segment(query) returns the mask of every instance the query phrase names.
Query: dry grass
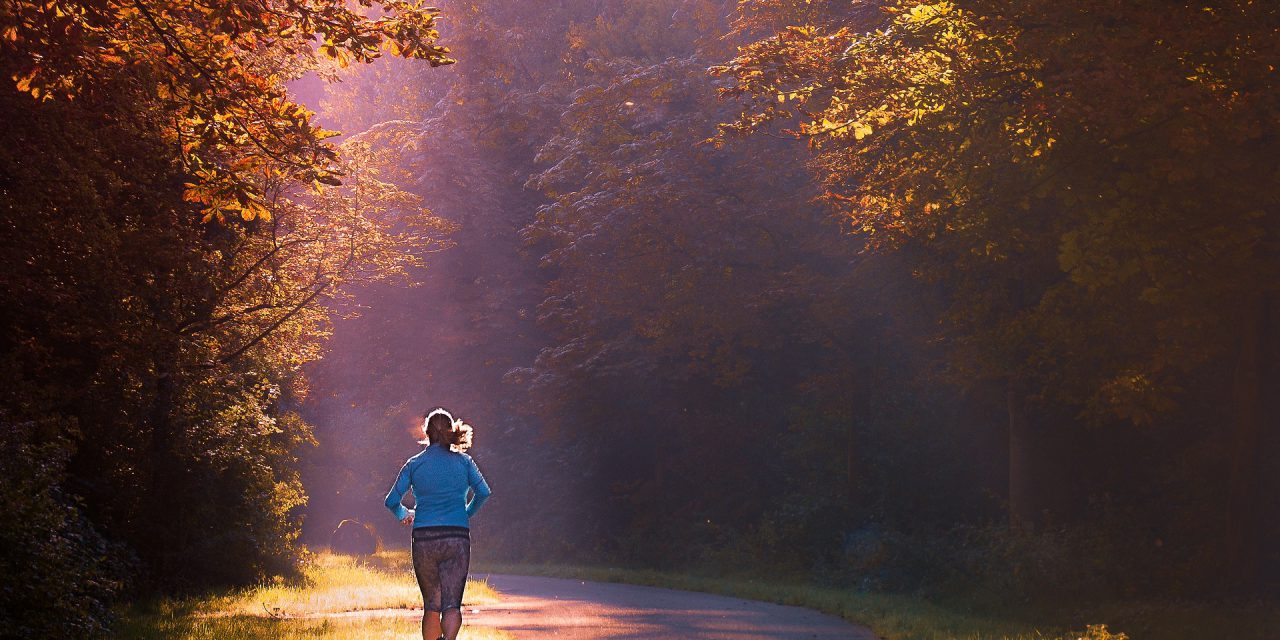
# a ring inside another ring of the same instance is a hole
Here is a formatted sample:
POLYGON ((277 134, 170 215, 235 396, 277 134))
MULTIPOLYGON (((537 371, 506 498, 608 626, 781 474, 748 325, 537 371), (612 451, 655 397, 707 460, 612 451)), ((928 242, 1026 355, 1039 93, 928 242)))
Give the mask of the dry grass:
MULTIPOLYGON (((256 616, 202 617, 188 615, 169 618, 132 619, 126 622, 118 637, 134 640, 397 640, 420 640, 419 621, 416 617, 285 620, 256 616)), ((514 640, 514 636, 498 630, 464 626, 458 640, 514 640)))
MULTIPOLYGON (((388 608, 417 608, 421 606, 421 599, 406 553, 402 562, 391 563, 376 557, 367 561, 348 556, 323 553, 313 557, 304 571, 305 582, 292 584, 282 581, 209 600, 208 605, 215 611, 225 614, 266 615, 270 612, 277 615, 291 616, 388 608)), ((469 580, 466 589, 466 605, 488 604, 497 601, 497 593, 484 581, 469 580)))
MULTIPOLYGON (((147 608, 126 613, 117 637, 130 639, 227 640, 305 639, 312 640, 411 640, 419 637, 419 618, 413 615, 318 617, 326 614, 421 607, 421 601, 407 555, 391 553, 367 560, 321 552, 309 559, 301 581, 278 581, 249 589, 197 599, 169 600, 153 603, 147 608)), ((485 581, 469 580, 465 605, 481 605, 496 602, 500 597, 485 581)), ((512 635, 492 629, 464 627, 459 640, 514 640, 512 635)))

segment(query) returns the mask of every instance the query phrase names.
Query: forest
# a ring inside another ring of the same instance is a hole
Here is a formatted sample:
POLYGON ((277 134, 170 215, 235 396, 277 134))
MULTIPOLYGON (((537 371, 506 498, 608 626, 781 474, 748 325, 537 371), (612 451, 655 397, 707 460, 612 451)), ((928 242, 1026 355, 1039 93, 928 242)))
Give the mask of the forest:
MULTIPOLYGON (((408 541, 381 501, 415 443, 424 412, 442 405, 475 427, 473 455, 495 492, 473 529, 477 560, 491 563, 619 567, 685 574, 750 576, 993 610, 1076 611, 1102 603, 1280 603, 1280 170, 1280 4, 1253 0, 607 0, 438 0, 11 0, 0 4, 0 372, 0 638, 106 637, 126 604, 163 594, 197 593, 287 576, 347 518, 370 524, 388 548, 408 541)), ((1219 637, 1255 638, 1226 623, 1219 637)))

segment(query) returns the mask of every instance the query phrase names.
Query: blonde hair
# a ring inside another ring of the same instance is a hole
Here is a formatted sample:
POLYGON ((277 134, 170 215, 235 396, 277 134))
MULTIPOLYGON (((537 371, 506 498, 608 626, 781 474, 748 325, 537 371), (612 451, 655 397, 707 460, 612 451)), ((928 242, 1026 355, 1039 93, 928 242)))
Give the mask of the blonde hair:
POLYGON ((448 411, 442 408, 437 408, 424 414, 423 426, 425 437, 420 443, 425 444, 441 443, 447 445, 453 452, 463 453, 471 447, 473 430, 471 426, 460 420, 455 419, 448 411))

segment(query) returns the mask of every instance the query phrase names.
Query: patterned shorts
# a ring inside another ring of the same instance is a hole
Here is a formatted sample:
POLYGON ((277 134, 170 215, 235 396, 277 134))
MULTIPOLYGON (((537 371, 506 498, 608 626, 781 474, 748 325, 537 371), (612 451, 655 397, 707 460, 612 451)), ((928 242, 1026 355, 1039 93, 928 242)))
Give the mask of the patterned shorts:
POLYGON ((440 612, 452 609, 460 609, 469 567, 470 543, 468 528, 440 526, 414 528, 413 533, 412 556, 415 573, 426 610, 440 612))

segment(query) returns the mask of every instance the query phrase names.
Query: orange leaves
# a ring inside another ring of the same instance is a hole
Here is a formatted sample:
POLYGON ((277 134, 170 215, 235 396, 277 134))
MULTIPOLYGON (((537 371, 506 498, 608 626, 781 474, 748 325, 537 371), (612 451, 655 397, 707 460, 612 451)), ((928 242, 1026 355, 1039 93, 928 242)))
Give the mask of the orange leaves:
POLYGON ((162 120, 177 123, 173 140, 198 188, 188 189, 188 200, 202 205, 204 218, 222 220, 229 214, 250 221, 268 216, 267 190, 285 180, 336 182, 335 154, 324 140, 337 134, 312 125, 312 113, 286 98, 283 81, 311 63, 313 38, 323 36, 320 53, 343 64, 372 61, 385 49, 395 55, 428 61, 433 67, 451 63, 447 49, 436 45, 438 9, 415 2, 377 2, 387 15, 374 19, 329 0, 308 0, 268 6, 254 0, 242 0, 205 4, 166 0, 121 1, 49 0, 16 2, 0 15, 0 52, 15 62, 14 87, 40 100, 70 99, 113 82, 141 83, 139 93, 156 101, 150 111, 162 120))
POLYGON ((34 67, 28 74, 16 74, 12 77, 16 82, 16 88, 21 92, 28 93, 32 93, 33 97, 39 98, 41 89, 38 85, 33 90, 32 83, 40 71, 40 67, 34 67))
POLYGON ((272 217, 270 210, 257 194, 241 186, 234 177, 234 172, 205 169, 200 169, 195 172, 196 181, 186 183, 183 200, 201 205, 203 211, 202 222, 207 223, 214 221, 225 223, 229 218, 250 221, 257 219, 268 220, 272 217))

